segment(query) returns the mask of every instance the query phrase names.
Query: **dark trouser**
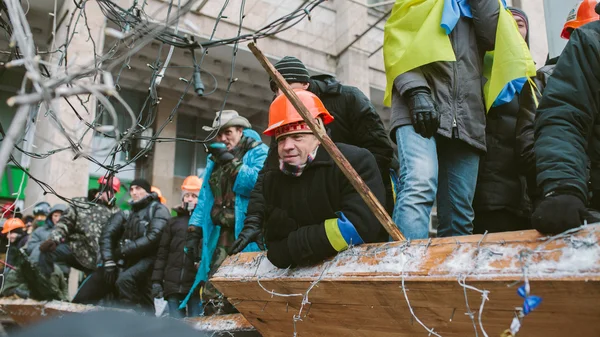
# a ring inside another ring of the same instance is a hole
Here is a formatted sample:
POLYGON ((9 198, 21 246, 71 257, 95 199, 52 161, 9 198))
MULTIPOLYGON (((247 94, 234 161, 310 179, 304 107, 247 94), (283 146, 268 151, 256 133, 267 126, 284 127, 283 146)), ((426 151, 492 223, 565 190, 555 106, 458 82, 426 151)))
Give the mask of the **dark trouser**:
POLYGON ((169 316, 173 318, 196 317, 200 316, 202 312, 201 307, 200 297, 198 293, 194 293, 190 298, 187 303, 187 316, 186 314, 186 310, 182 309, 180 310, 179 308, 181 301, 185 298, 187 294, 172 294, 168 295, 166 299, 168 303, 169 311, 169 316))
POLYGON ((86 274, 92 273, 92 270, 82 266, 77 260, 74 255, 69 246, 63 243, 58 245, 56 249, 52 252, 40 252, 40 254, 38 262, 40 270, 45 274, 48 275, 54 270, 54 263, 61 263, 66 265, 77 269, 82 271, 86 274))
POLYGON ((475 218, 473 222, 474 226, 474 234, 483 234, 486 230, 491 233, 526 230, 532 228, 529 218, 517 215, 505 209, 500 210, 488 211, 475 211, 475 218))
POLYGON ((151 296, 151 289, 150 278, 154 262, 153 258, 147 257, 121 270, 114 285, 107 284, 104 277, 104 268, 100 267, 83 282, 72 302, 86 304, 96 304, 110 294, 114 294, 119 304, 126 306, 141 306, 147 308, 153 308, 153 300, 151 296))

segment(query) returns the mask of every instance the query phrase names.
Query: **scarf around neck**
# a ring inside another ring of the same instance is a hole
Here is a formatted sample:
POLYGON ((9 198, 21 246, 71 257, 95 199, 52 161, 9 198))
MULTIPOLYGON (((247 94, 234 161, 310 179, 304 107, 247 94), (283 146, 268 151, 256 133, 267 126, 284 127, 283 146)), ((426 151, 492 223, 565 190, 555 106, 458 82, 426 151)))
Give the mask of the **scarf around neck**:
POLYGON ((279 159, 279 164, 280 171, 286 175, 290 176, 297 177, 301 176, 306 166, 312 162, 316 156, 319 146, 317 146, 314 151, 307 156, 307 160, 304 164, 296 165, 286 163, 279 159))

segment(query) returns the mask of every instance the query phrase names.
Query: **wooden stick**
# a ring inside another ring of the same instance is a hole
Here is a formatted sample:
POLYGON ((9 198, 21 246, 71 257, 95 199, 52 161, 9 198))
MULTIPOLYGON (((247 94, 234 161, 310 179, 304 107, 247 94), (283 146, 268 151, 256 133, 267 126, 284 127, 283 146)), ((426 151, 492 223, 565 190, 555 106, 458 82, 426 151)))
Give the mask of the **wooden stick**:
POLYGON ((249 43, 249 48, 254 55, 299 113, 326 150, 331 156, 337 165, 351 183, 368 206, 390 235, 394 241, 405 241, 406 239, 366 184, 339 150, 323 129, 317 125, 308 110, 298 97, 294 91, 254 43, 249 43))

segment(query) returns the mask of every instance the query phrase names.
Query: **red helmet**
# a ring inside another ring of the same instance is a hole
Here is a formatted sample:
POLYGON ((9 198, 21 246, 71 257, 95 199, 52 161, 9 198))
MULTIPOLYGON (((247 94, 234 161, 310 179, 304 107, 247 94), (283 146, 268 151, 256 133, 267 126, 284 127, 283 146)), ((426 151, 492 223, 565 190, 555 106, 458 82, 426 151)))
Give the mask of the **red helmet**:
POLYGON ((569 13, 561 34, 561 37, 565 39, 569 39, 572 31, 590 22, 594 21, 599 20, 600 16, 595 12, 595 7, 598 3, 598 0, 585 0, 578 3, 569 13))
POLYGON ((98 179, 98 183, 101 185, 105 185, 113 188, 114 192, 117 193, 119 192, 121 186, 121 182, 118 178, 114 176, 108 179, 104 176, 103 176, 98 179))

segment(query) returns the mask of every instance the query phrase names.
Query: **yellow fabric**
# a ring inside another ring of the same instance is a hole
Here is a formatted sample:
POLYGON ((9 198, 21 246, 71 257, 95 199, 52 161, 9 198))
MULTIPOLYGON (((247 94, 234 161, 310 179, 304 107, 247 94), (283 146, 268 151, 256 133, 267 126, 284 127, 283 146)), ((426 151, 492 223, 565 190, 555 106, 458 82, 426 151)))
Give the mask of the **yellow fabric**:
POLYGON ((486 106, 486 111, 489 111, 496 99, 507 84, 516 79, 526 77, 528 78, 536 75, 536 69, 528 47, 518 30, 517 24, 509 10, 503 10, 502 0, 498 0, 501 9, 498 21, 495 44, 495 51, 487 53, 484 71, 484 75, 488 80, 484 86, 484 94, 486 106), (493 61, 489 62, 490 57, 493 57, 493 61))
POLYGON ((449 38, 445 33, 444 29, 440 26, 444 4, 444 0, 397 0, 387 21, 384 28, 384 42, 383 46, 384 60, 387 81, 384 99, 384 105, 391 106, 391 96, 394 79, 399 75, 427 64, 440 61, 456 61, 455 55, 449 38))
POLYGON ((331 219, 327 219, 324 223, 327 237, 329 241, 335 250, 339 252, 344 250, 348 248, 348 245, 341 232, 338 225, 338 218, 333 218, 331 219))

